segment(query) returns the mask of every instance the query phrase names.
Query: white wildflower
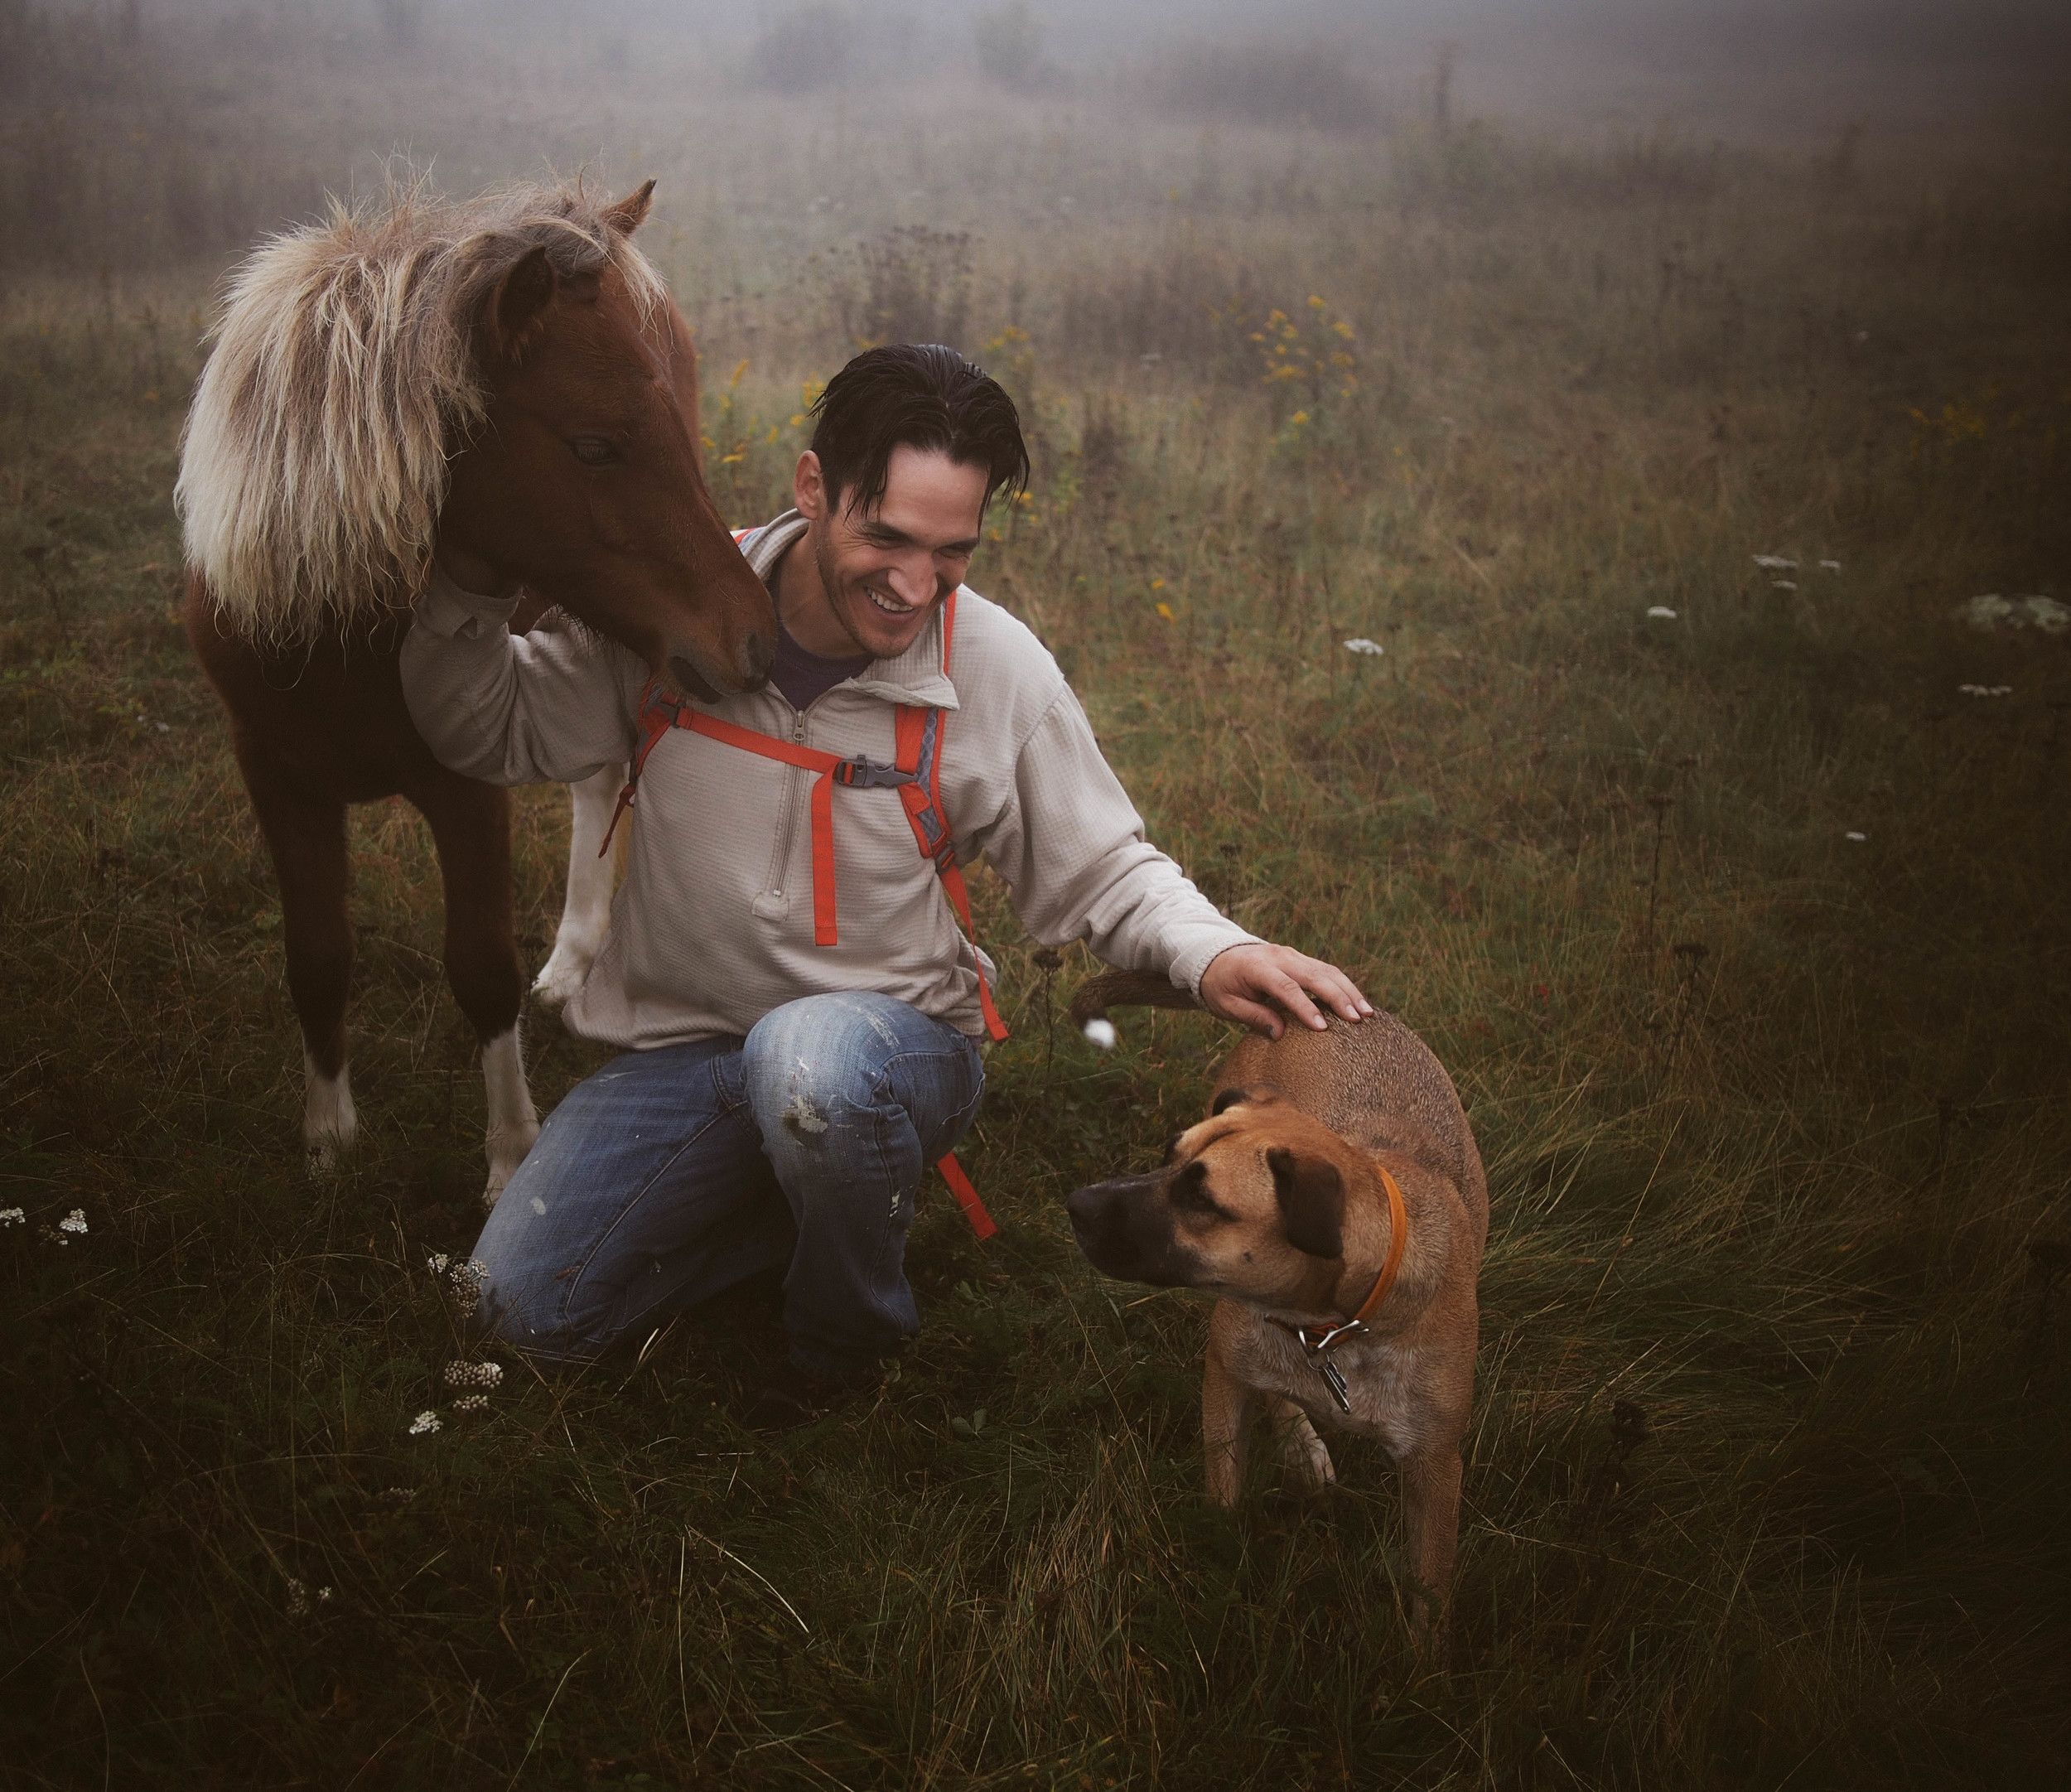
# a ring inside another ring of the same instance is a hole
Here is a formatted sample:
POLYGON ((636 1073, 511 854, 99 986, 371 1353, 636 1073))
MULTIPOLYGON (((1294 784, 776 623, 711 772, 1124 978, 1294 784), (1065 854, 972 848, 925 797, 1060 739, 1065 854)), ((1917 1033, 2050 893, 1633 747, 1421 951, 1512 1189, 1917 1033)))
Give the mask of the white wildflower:
POLYGON ((316 1597, 319 1604, 330 1602, 333 1597, 334 1589, 329 1587, 318 1589, 316 1597))
POLYGON ((456 1413, 473 1413, 486 1409, 489 1404, 489 1396, 485 1394, 478 1393, 463 1396, 452 1402, 451 1410, 456 1413))
POLYGON ((409 1503, 416 1495, 417 1489, 396 1486, 383 1490, 375 1498, 382 1504, 400 1506, 409 1503))
POLYGON ((291 1578, 287 1581, 287 1613, 289 1616, 297 1618, 307 1616, 310 1607, 304 1583, 297 1579, 291 1578))
POLYGON ((1752 557, 1755 564, 1763 570, 1776 572, 1797 570, 1800 563, 1784 556, 1774 554, 1756 554, 1752 557))
POLYGON ((25 1209, 17 1206, 0 1210, 0 1227, 26 1224, 25 1209))
POLYGON ((442 1428, 442 1422, 437 1412, 427 1409, 417 1415, 408 1428, 408 1436, 415 1437, 435 1433, 442 1428))
POLYGON ((1649 619, 1678 620, 1678 612, 1674 609, 1665 606, 1658 605, 1649 607, 1646 614, 1649 619))
POLYGON ((2005 685, 1990 686, 1976 683, 1964 683, 1958 686, 1958 693, 1981 698, 1992 698, 2006 697, 2012 694, 2012 687, 2005 685))
POLYGON ((2046 634, 2058 634, 2071 627, 2071 606, 2055 599, 2039 595, 2019 596, 2010 598, 1996 593, 1976 597, 1958 607, 1956 616, 1982 632, 2019 631, 2032 626, 2046 634))
POLYGON ((458 1389, 476 1388, 491 1389, 500 1385, 504 1374, 501 1365, 493 1361, 475 1363, 457 1360, 448 1363, 444 1371, 444 1379, 448 1386, 458 1389))
POLYGON ((1837 559, 1822 558, 1818 563, 1820 569, 1838 574, 1842 570, 1842 563, 1837 559))
POLYGON ((75 1208, 69 1212, 66 1217, 57 1223, 57 1228, 60 1232, 75 1235, 87 1234, 89 1227, 83 1209, 75 1208))
POLYGON ((1796 591, 1799 587, 1794 581, 1779 580, 1771 581, 1772 588, 1785 591, 1796 591))
POLYGON ((1382 644, 1367 637, 1354 637, 1344 641, 1343 645, 1345 650, 1361 655, 1377 656, 1384 654, 1385 650, 1382 644))
POLYGON ((427 1258, 427 1270, 434 1276, 442 1276, 447 1273, 449 1268, 450 1259, 447 1253, 437 1253, 427 1258))
POLYGON ((1860 843, 1866 841, 1867 834, 1861 831, 1851 830, 1846 833, 1844 838, 1848 841, 1860 843))

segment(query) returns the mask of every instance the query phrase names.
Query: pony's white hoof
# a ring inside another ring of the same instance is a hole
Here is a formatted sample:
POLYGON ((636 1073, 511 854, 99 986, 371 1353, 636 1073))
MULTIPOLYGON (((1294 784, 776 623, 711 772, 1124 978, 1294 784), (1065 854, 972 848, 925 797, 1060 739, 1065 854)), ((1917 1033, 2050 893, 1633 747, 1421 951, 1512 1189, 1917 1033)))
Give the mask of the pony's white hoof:
POLYGON ((336 1170, 340 1157, 350 1148, 356 1134, 356 1114, 350 1088, 349 1071, 342 1066, 336 1075, 326 1075, 318 1070, 305 1053, 305 1108, 302 1132, 308 1172, 314 1176, 329 1176, 336 1170))
POLYGON ((537 1138, 539 1127, 535 1121, 529 1125, 508 1127, 492 1133, 487 1141, 489 1171, 482 1199, 485 1208, 492 1208, 537 1138))
POLYGON ((485 1142, 490 1171, 483 1197, 485 1207, 493 1205, 538 1136, 540 1126, 524 1075, 519 1033, 515 1028, 486 1042, 482 1053, 488 1114, 485 1142))
POLYGON ((531 987, 533 997, 545 1010, 558 1014, 582 988, 595 960, 595 952, 582 953, 558 945, 531 987))

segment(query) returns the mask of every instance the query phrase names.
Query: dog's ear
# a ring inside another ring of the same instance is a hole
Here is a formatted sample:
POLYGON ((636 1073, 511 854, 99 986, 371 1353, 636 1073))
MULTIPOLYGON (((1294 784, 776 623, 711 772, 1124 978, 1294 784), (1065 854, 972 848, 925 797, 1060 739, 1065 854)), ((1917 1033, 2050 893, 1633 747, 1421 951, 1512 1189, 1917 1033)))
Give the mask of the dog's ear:
POLYGON ((1234 1087, 1223 1090, 1215 1096, 1211 1107, 1211 1117, 1219 1116, 1230 1108, 1238 1105, 1262 1105, 1279 1099, 1279 1091, 1271 1085, 1260 1084, 1248 1087, 1234 1087))
POLYGON ((1344 1186, 1339 1170, 1325 1157, 1298 1154, 1283 1147, 1272 1147, 1265 1154, 1283 1217, 1285 1234, 1289 1243, 1308 1255, 1335 1260, 1343 1256, 1344 1186))

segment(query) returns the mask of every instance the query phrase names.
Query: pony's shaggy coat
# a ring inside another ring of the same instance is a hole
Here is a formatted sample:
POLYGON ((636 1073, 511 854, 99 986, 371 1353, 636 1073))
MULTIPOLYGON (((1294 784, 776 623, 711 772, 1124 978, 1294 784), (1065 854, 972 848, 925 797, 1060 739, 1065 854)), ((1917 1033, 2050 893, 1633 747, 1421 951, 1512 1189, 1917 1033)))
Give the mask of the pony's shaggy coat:
POLYGON ((482 423, 485 396, 475 365, 474 336, 490 294, 521 258, 543 247, 558 276, 576 279, 616 265, 643 315, 667 300, 659 274, 582 188, 524 186, 461 204, 437 200, 420 186, 400 186, 375 207, 335 206, 326 221, 269 239, 233 275, 186 427, 176 492, 189 563, 205 576, 222 622, 255 644, 286 647, 415 595, 425 574, 447 486, 447 458, 482 423))

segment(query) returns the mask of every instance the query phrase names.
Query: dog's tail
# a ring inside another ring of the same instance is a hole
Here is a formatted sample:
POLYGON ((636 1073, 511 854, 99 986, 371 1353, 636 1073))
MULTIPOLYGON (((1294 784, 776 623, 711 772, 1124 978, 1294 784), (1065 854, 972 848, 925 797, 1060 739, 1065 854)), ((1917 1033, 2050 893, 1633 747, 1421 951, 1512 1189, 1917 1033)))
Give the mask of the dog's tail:
POLYGON ((1200 1005, 1193 995, 1155 973, 1114 971, 1093 977, 1079 986, 1070 1002, 1069 1016, 1085 1036, 1103 1050, 1112 1049, 1117 1042, 1117 1031, 1106 1011, 1111 1007, 1144 1006, 1180 1009, 1196 1009, 1200 1005))

